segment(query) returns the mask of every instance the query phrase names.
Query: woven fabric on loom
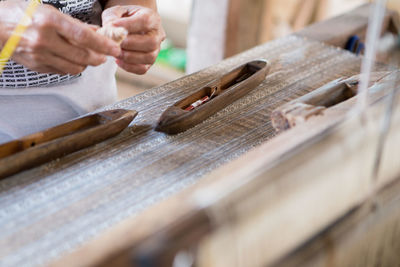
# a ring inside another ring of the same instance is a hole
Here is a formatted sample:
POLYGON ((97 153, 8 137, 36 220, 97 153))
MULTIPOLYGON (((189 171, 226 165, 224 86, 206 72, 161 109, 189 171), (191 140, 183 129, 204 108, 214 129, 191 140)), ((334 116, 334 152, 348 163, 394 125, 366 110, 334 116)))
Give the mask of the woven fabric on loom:
POLYGON ((294 36, 288 36, 255 48, 207 69, 118 103, 107 108, 136 109, 140 113, 130 128, 117 137, 69 156, 7 179, 0 181, 0 266, 31 266, 46 263, 75 248, 130 216, 134 216, 151 205, 189 186, 217 167, 239 156, 274 136, 269 117, 272 110, 283 103, 300 96, 338 77, 354 75, 359 72, 361 59, 348 52, 294 36), (235 66, 256 58, 264 58, 271 61, 272 69, 266 80, 247 96, 237 101, 199 125, 175 136, 169 136, 152 130, 164 110, 179 99, 235 66))

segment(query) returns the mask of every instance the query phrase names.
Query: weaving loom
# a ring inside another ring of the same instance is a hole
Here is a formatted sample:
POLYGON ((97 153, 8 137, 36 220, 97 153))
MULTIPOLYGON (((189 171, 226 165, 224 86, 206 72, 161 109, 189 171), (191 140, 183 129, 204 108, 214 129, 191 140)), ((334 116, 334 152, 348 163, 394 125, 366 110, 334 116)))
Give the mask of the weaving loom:
MULTIPOLYGON (((270 120, 270 114, 274 109, 319 87, 337 78, 354 76, 360 72, 361 58, 347 51, 296 35, 291 35, 254 48, 209 68, 120 102, 105 109, 121 108, 138 110, 139 114, 130 127, 117 137, 36 168, 0 181, 0 248, 0 262, 2 266, 30 266, 49 263, 76 250, 93 239, 128 218, 138 216, 151 206, 177 193, 201 180, 203 176, 273 138, 275 133, 270 120), (177 135, 167 135, 153 130, 159 117, 167 107, 234 67, 259 58, 267 59, 271 64, 270 73, 258 88, 197 126, 177 135)), ((72 266, 73 260, 68 261, 57 261, 59 265, 72 266)), ((80 258, 79 264, 92 265, 89 259, 80 258)), ((386 66, 381 65, 375 70, 387 70, 386 66)), ((169 222, 173 218, 164 218, 169 222)))

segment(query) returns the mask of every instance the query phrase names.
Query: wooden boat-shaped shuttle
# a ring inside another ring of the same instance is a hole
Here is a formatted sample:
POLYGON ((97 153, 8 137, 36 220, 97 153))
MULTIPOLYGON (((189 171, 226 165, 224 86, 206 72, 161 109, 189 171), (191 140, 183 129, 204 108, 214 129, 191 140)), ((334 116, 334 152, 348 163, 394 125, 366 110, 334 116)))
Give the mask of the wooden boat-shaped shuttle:
MULTIPOLYGON (((309 93, 291 101, 275 109, 271 114, 271 122, 276 131, 280 132, 286 130, 304 122, 313 117, 318 115, 322 115, 326 109, 335 109, 347 112, 343 105, 356 97, 358 92, 358 86, 362 75, 356 75, 346 78, 343 77, 330 82, 319 88, 309 93)), ((379 83, 392 73, 389 71, 384 71, 382 72, 375 72, 371 73, 369 80, 368 88, 371 100, 377 94, 376 90, 372 92, 372 86, 379 83)))
POLYGON ((162 114, 156 127, 156 131, 164 132, 170 134, 175 134, 186 130, 196 125, 245 95, 258 86, 264 80, 270 69, 270 64, 265 60, 254 60, 236 68, 219 78, 212 81, 204 87, 185 98, 177 102, 171 106, 162 114))
POLYGON ((34 167, 57 158, 103 141, 118 134, 129 125, 138 113, 132 110, 115 109, 97 113, 73 120, 57 126, 0 145, 0 179, 30 168, 34 167))

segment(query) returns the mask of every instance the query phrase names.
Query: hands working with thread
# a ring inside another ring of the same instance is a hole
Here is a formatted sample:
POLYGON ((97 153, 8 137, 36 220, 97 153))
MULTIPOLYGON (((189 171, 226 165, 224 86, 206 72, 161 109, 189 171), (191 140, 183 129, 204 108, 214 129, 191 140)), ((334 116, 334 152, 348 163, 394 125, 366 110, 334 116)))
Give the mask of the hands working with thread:
MULTIPOLYGON (((23 35, 19 44, 12 57, 13 60, 32 70, 43 73, 70 74, 77 74, 81 72, 88 66, 98 66, 106 61, 106 56, 114 56, 119 66, 129 72, 137 74, 144 74, 154 62, 160 49, 160 44, 165 37, 158 13, 155 10, 155 1, 144 1, 149 7, 138 5, 142 1, 114 0, 103 1, 104 9, 102 16, 103 25, 110 24, 114 26, 124 27, 129 33, 128 37, 122 42, 121 46, 108 38, 96 33, 97 26, 88 24, 61 12, 53 6, 44 4, 38 7, 29 26, 23 35)), ((17 1, 0 1, 0 24, 3 29, 0 33, 0 42, 3 46, 22 16, 28 4, 25 0, 17 1)))

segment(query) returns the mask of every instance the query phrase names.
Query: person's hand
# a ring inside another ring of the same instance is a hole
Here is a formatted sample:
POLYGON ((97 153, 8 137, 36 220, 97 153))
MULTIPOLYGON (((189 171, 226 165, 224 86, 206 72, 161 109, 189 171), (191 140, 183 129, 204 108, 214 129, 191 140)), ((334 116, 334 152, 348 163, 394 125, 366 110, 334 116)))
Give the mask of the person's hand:
POLYGON ((122 52, 117 58, 116 62, 120 67, 129 72, 137 74, 145 74, 147 71, 155 61, 160 50, 160 44, 165 38, 165 33, 162 27, 160 17, 157 12, 156 12, 151 9, 134 5, 127 5, 125 6, 116 6, 108 8, 102 14, 103 25, 111 24, 114 26, 123 27, 128 30, 129 33, 127 37, 121 44, 122 52))
MULTIPOLYGON (((120 47, 113 41, 96 33, 92 26, 84 23, 65 14, 50 5, 40 5, 36 10, 32 19, 31 23, 23 35, 20 42, 13 55, 12 59, 32 70, 43 73, 72 74, 77 74, 81 72, 89 65, 96 66, 104 63, 106 59, 106 55, 118 56, 121 52, 120 47)), ((12 1, 0 2, 0 25, 2 29, 0 33, 0 41, 2 46, 4 45, 22 16, 27 6, 26 1, 12 1)))

